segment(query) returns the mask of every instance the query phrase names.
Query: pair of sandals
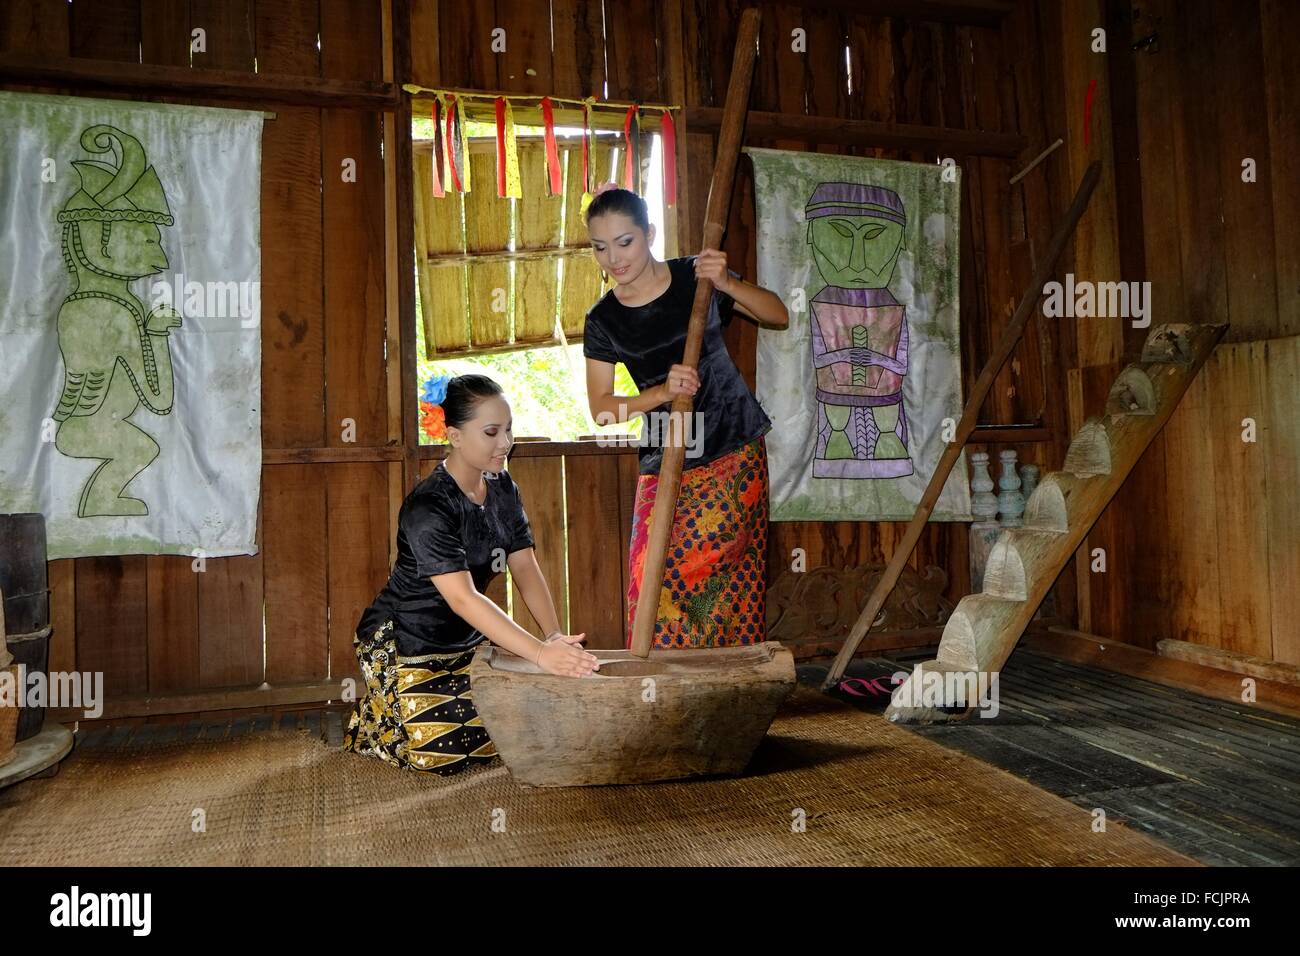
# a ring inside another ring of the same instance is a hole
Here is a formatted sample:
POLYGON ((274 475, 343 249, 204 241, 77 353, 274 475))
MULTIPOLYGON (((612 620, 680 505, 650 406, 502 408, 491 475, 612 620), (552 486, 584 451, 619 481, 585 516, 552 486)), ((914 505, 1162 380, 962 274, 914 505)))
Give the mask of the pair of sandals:
POLYGON ((847 678, 840 681, 836 688, 853 696, 864 698, 869 697, 883 697, 888 701, 896 688, 891 677, 879 676, 871 679, 857 678, 847 678))

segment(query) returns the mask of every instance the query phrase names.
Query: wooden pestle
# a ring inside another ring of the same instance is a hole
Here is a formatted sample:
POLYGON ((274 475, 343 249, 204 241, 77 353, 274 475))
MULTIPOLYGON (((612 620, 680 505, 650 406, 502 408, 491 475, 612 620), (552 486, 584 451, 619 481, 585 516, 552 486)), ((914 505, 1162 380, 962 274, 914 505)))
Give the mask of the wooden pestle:
MULTIPOLYGON (((644 562, 638 604, 632 630, 632 652, 641 658, 648 657, 653 640, 666 557, 681 481, 685 455, 684 424, 693 414, 693 397, 681 394, 673 400, 668 428, 660 433, 664 443, 644 562)), ((741 16, 710 187, 701 247, 719 248, 724 233, 745 120, 757 48, 760 14, 757 8, 747 8, 741 16)), ((681 365, 697 366, 714 286, 711 281, 701 278, 697 282, 681 365)))

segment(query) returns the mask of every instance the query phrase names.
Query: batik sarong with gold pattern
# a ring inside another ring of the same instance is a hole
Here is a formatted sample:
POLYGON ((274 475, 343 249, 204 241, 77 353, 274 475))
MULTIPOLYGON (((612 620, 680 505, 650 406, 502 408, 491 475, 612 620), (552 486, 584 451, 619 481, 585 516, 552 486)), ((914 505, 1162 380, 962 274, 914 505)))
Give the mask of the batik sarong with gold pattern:
POLYGON ((449 775, 495 758, 496 751, 473 704, 468 670, 475 650, 401 658, 398 654, 391 621, 386 621, 367 635, 358 634, 353 638, 365 681, 366 693, 354 706, 343 743, 346 750, 376 757, 403 769, 449 775))

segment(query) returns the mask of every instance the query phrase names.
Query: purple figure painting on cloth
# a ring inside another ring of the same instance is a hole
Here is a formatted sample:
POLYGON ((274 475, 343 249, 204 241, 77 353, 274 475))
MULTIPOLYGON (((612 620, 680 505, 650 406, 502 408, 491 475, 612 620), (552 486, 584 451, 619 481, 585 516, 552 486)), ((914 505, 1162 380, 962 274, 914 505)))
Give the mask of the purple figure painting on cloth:
POLYGON ((908 332, 905 310, 888 288, 901 251, 906 214, 898 193, 884 187, 838 182, 818 184, 806 206, 808 241, 825 287, 811 300, 812 359, 816 378, 817 432, 813 476, 823 478, 889 479, 913 474, 902 388, 908 369, 908 332))

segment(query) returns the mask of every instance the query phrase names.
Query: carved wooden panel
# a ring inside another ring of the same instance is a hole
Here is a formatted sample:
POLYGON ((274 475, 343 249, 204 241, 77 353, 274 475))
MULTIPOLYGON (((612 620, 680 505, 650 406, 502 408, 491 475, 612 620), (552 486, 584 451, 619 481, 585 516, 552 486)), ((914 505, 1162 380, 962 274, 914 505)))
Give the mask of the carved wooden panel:
MULTIPOLYGON (((819 654, 828 646, 833 654, 849 633, 876 582, 884 571, 884 564, 866 564, 846 570, 824 566, 804 572, 784 571, 767 590, 767 639, 790 644, 800 657, 809 656, 815 645, 819 654)), ((906 646, 935 640, 953 608, 953 603, 942 595, 949 581, 943 569, 930 565, 921 574, 907 567, 886 603, 882 619, 874 630, 900 636, 890 646, 906 646), (904 639, 907 632, 916 632, 911 639, 904 639)))

